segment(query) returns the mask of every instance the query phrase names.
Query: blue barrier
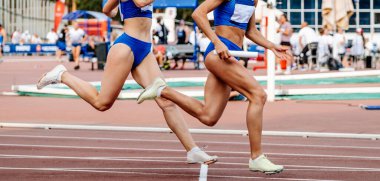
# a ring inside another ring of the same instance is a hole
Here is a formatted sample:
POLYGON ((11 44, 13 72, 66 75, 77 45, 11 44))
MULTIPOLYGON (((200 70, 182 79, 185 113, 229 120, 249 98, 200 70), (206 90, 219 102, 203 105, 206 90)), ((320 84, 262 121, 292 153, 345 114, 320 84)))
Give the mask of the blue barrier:
POLYGON ((56 44, 5 44, 3 48, 3 53, 6 54, 10 53, 13 54, 24 54, 43 53, 55 53, 57 49, 57 48, 56 44))

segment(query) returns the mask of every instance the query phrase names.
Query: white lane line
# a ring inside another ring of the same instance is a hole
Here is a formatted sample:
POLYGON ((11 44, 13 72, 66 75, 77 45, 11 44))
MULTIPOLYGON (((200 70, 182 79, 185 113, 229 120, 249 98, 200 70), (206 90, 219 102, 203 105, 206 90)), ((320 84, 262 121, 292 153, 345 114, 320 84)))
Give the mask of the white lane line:
MULTIPOLYGON (((0 137, 5 137, 24 138, 34 138, 55 139, 63 139, 82 140, 86 140, 107 141, 124 141, 145 142, 164 142, 175 143, 179 143, 179 141, 178 140, 146 139, 138 139, 116 138, 109 138, 91 137, 87 137, 55 136, 45 136, 23 135, 0 135, 0 137)), ((380 150, 380 147, 374 147, 352 146, 347 146, 325 145, 315 145, 295 144, 291 144, 269 143, 263 143, 263 145, 270 146, 275 146, 296 147, 305 147, 316 148, 314 147, 321 148, 334 148, 361 149, 371 149, 380 150)), ((212 144, 221 144, 226 145, 224 144, 235 145, 249 145, 249 143, 247 142, 231 142, 209 141, 197 141, 197 143, 212 144)))
MULTIPOLYGON (((177 176, 177 179, 179 176, 188 177, 198 177, 198 175, 186 174, 166 174, 162 173, 146 172, 133 172, 113 171, 92 170, 77 170, 57 168, 29 168, 9 167, 0 167, 0 170, 4 170, 33 171, 48 171, 53 172, 51 171, 65 172, 94 173, 115 174, 127 174, 146 175, 167 176, 177 176)), ((238 176, 228 175, 224 176, 220 175, 208 175, 208 177, 216 178, 247 179, 251 179, 272 180, 286 180, 313 181, 320 181, 320 179, 290 178, 281 178, 265 177, 245 176, 238 176)), ((327 180, 330 181, 336 181, 334 180, 327 180)))
MULTIPOLYGON (((134 159, 124 158, 102 157, 84 157, 62 156, 56 156, 34 155, 10 155, 0 154, 0 158, 23 159, 57 159, 78 160, 85 160, 106 161, 124 161, 145 162, 158 162, 163 163, 161 162, 170 163, 185 163, 185 161, 168 160, 150 159, 134 159)), ((372 168, 352 167, 348 167, 330 166, 326 166, 294 165, 285 165, 283 166, 292 168, 323 169, 345 170, 364 170, 380 171, 380 168, 372 168)), ((232 165, 247 166, 247 164, 245 163, 222 162, 217 162, 213 164, 224 165, 232 165)))
MULTIPOLYGON (((110 131, 121 131, 140 132, 163 133, 173 133, 169 128, 161 127, 162 128, 154 127, 138 127, 116 126, 107 126, 85 125, 79 125, 57 124, 47 124, 25 123, 12 123, 0 122, 0 127, 9 128, 23 128, 46 129, 56 129, 75 130, 110 131)), ((271 136, 294 137, 305 137, 334 138, 341 138, 364 139, 370 139, 375 140, 380 139, 380 134, 367 134, 345 133, 333 133, 311 132, 304 132, 282 131, 263 131, 263 136, 271 136)), ((247 135, 249 131, 245 130, 237 130, 215 129, 189 129, 190 133, 199 134, 212 134, 235 135, 247 135)))
MULTIPOLYGON (((136 167, 130 168, 123 167, 121 168, 111 168, 109 167, 105 168, 85 167, 69 167, 71 168, 65 167, 60 167, 60 169, 67 170, 144 170, 150 170, 148 171, 155 170, 201 170, 198 168, 177 168, 179 167, 171 168, 165 168, 161 167, 153 168, 148 167, 140 168, 134 168, 136 167)), ((317 168, 302 168, 298 169, 294 168, 286 168, 286 171, 309 171, 330 172, 338 172, 336 171, 343 172, 380 172, 380 169, 365 169, 361 170, 353 169, 341 169, 337 170, 337 169, 317 168)), ((223 171, 248 171, 248 168, 208 168, 208 170, 223 171)))
POLYGON ((208 165, 206 164, 201 164, 199 177, 199 181, 207 181, 208 167, 208 165))
MULTIPOLYGON (((174 149, 160 149, 138 148, 131 148, 109 147, 100 147, 78 146, 74 146, 52 145, 44 145, 22 144, 0 144, 0 147, 26 147, 47 148, 68 149, 85 149, 106 150, 122 150, 127 151, 125 150, 146 151, 150 151, 171 152, 184 152, 184 150, 174 149)), ((269 153, 268 151, 267 155, 285 156, 304 157, 326 158, 340 158, 351 159, 372 160, 380 160, 380 157, 360 156, 352 156, 336 155, 314 154, 303 154, 281 153, 269 153)), ((248 156, 249 152, 225 151, 215 151, 209 150, 206 152, 211 153, 233 154, 244 154, 248 156)))

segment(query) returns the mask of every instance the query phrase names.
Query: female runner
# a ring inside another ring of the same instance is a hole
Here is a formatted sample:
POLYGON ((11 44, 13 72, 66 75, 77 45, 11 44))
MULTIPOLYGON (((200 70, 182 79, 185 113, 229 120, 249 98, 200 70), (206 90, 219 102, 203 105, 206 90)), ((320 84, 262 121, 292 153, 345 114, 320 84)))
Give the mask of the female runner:
POLYGON ((196 9, 192 15, 194 20, 211 41, 205 53, 205 65, 210 73, 208 76, 205 87, 205 103, 184 95, 167 86, 161 78, 157 78, 152 85, 151 85, 140 94, 138 101, 140 103, 146 100, 161 96, 174 102, 187 112, 198 119, 206 125, 211 126, 215 125, 221 116, 225 108, 228 101, 231 89, 236 90, 248 98, 249 102, 246 119, 249 135, 250 147, 251 153, 249 161, 249 170, 273 174, 283 171, 283 166, 273 164, 262 152, 261 141, 262 131, 263 109, 266 99, 266 94, 263 89, 259 84, 249 73, 246 68, 239 64, 236 58, 232 57, 228 50, 242 51, 242 43, 245 36, 257 44, 266 48, 274 52, 277 57, 284 59, 290 59, 291 57, 287 52, 286 48, 274 44, 263 37, 256 27, 254 13, 258 0, 207 0, 196 9), (211 27, 207 15, 210 11, 214 11, 215 33, 211 27), (215 50, 217 54, 212 53, 215 50))
MULTIPOLYGON (((65 84, 75 91, 79 96, 99 111, 105 111, 111 108, 119 94, 130 72, 138 84, 145 87, 153 82, 156 77, 163 77, 158 66, 154 56, 151 51, 151 35, 152 13, 153 9, 152 4, 154 0, 109 0, 103 9, 104 13, 113 18, 117 13, 117 6, 119 5, 121 16, 124 21, 124 33, 117 39, 111 48, 108 55, 106 68, 102 79, 100 92, 93 86, 87 82, 69 73, 63 65, 59 65, 42 77, 37 84, 37 88, 40 89, 50 84, 61 83, 65 84)), ((204 163, 208 164, 213 163, 217 160, 217 156, 210 156, 196 146, 190 134, 182 116, 174 104, 170 101, 159 98, 155 100, 162 110, 168 125, 177 136, 187 151, 187 163, 204 163)))

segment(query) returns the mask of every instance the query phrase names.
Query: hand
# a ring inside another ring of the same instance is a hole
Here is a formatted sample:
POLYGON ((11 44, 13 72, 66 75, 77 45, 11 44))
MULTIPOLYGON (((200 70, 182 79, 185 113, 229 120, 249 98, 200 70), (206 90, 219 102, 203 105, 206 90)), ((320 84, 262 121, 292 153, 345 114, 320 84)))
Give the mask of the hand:
POLYGON ((292 59, 292 55, 289 49, 289 48, 282 46, 276 45, 275 44, 273 48, 270 48, 271 52, 272 50, 276 56, 282 60, 290 60, 292 59))
POLYGON ((116 16, 118 12, 118 7, 116 7, 116 8, 109 12, 105 13, 108 17, 112 18, 116 16))
POLYGON ((230 53, 227 47, 223 42, 219 41, 214 44, 215 46, 215 50, 218 55, 220 59, 227 61, 233 61, 234 59, 234 58, 230 53))

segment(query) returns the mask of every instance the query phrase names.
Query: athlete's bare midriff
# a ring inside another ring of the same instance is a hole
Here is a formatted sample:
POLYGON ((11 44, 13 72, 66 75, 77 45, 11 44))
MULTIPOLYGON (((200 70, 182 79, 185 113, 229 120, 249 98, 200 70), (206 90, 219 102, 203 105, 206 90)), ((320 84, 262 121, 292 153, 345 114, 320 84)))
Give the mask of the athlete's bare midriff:
POLYGON ((245 31, 241 29, 235 27, 229 26, 225 26, 221 25, 223 26, 217 26, 215 29, 215 33, 219 36, 221 36, 229 40, 239 46, 242 47, 245 34, 245 31))
POLYGON ((124 32, 130 36, 145 42, 151 42, 151 33, 152 19, 148 18, 138 17, 137 18, 133 18, 125 19, 124 22, 124 32))

